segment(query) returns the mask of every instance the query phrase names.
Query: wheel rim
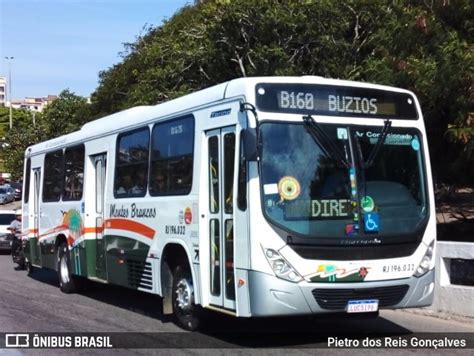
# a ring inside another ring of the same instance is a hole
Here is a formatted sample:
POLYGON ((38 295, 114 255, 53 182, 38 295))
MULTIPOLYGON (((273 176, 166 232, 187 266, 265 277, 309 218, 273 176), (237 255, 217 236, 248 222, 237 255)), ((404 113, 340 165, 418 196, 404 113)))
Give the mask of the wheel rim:
POLYGON ((61 279, 63 283, 68 283, 69 281, 69 273, 67 263, 65 256, 66 255, 63 255, 60 260, 60 271, 61 279))
POLYGON ((185 278, 179 280, 176 286, 176 291, 175 289, 176 297, 176 305, 181 312, 186 313, 190 312, 192 304, 193 287, 191 282, 185 278))

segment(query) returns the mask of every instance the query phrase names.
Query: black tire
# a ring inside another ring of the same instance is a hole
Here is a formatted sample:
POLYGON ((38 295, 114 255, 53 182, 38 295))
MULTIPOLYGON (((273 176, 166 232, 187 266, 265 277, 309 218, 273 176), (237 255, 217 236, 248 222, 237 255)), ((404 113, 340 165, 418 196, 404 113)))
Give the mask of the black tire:
POLYGON ((172 293, 172 299, 173 313, 177 324, 184 329, 190 331, 197 330, 200 324, 200 319, 201 311, 200 307, 195 304, 194 293, 194 287, 191 273, 188 266, 183 264, 176 267, 173 274, 172 293))
POLYGON ((11 254, 13 263, 18 263, 18 252, 20 247, 19 244, 18 238, 12 235, 11 246, 11 254))
POLYGON ((25 269, 25 258, 23 250, 21 245, 22 241, 18 238, 13 236, 12 240, 11 253, 13 262, 19 265, 15 268, 17 269, 25 269))
POLYGON ((60 290, 65 293, 72 293, 76 292, 80 289, 79 286, 78 278, 72 275, 71 270, 71 263, 69 251, 67 244, 63 242, 58 248, 57 255, 57 263, 58 277, 60 286, 60 290))

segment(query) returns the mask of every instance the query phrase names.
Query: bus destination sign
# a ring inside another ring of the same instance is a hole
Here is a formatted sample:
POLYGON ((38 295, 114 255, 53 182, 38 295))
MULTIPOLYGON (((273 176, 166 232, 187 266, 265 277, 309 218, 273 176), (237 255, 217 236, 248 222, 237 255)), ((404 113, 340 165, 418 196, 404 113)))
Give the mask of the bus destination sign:
POLYGON ((414 98, 411 94, 368 88, 311 84, 293 84, 261 83, 256 85, 256 102, 258 110, 270 112, 297 113, 307 115, 339 116, 369 118, 383 118, 417 120, 418 116, 414 98))

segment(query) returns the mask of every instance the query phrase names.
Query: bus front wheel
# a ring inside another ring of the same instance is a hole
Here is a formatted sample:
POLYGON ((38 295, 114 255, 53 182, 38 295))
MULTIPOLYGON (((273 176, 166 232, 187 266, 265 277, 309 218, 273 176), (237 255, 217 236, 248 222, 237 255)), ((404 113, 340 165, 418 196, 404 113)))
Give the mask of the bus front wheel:
POLYGON ((195 304, 194 293, 194 287, 191 274, 189 268, 178 265, 175 269, 173 276, 172 297, 173 312, 179 326, 190 331, 196 330, 199 326, 200 307, 195 304))

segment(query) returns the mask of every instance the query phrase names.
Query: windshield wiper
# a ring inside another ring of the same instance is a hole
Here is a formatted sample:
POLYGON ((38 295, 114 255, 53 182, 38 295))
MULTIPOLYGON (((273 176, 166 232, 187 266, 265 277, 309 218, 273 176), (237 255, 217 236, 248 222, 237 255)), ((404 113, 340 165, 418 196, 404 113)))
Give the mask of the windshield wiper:
POLYGON ((384 126, 381 133, 378 138, 378 139, 374 147, 370 153, 366 161, 364 161, 360 144, 359 140, 356 132, 356 138, 357 146, 361 162, 360 163, 362 168, 365 169, 369 168, 373 165, 374 161, 378 154, 382 145, 385 141, 391 127, 392 122, 388 119, 384 121, 384 126))
POLYGON ((314 119, 311 115, 303 116, 303 120, 306 126, 306 128, 317 145, 319 146, 326 156, 330 157, 334 157, 339 164, 346 168, 350 168, 351 166, 350 162, 345 158, 342 152, 334 143, 331 139, 322 128, 314 119))

